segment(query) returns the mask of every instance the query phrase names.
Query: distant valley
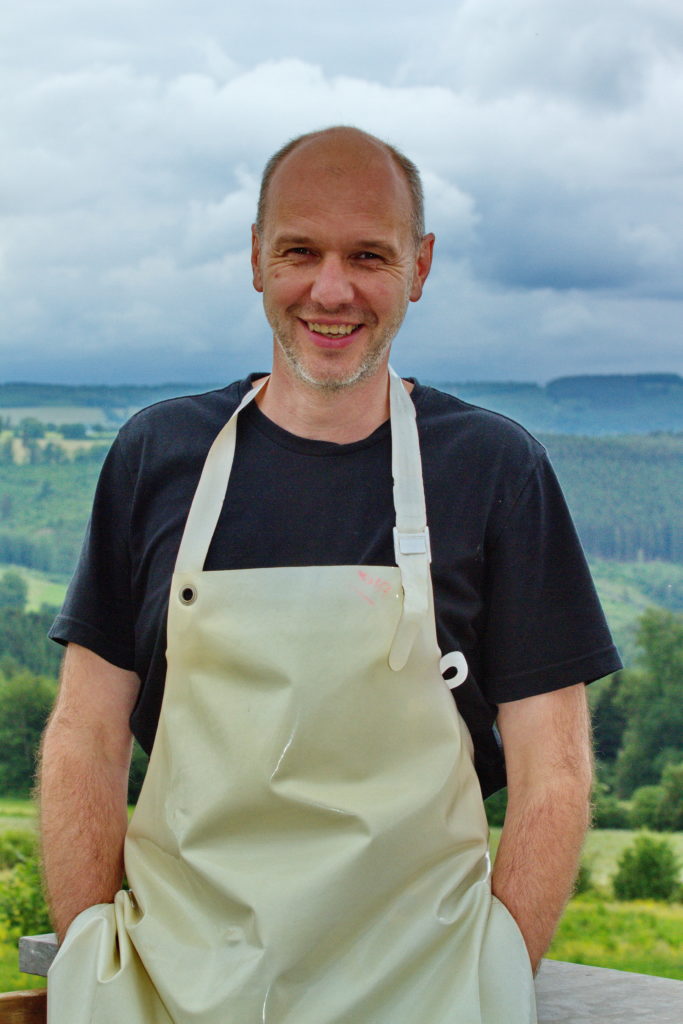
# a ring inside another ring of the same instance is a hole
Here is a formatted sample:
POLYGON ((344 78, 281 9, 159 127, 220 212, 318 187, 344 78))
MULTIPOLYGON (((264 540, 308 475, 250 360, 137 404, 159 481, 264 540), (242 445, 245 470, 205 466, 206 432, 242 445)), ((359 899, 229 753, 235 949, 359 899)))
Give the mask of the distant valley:
MULTIPOLYGON (((641 434, 660 432, 683 432, 683 377, 676 374, 639 374, 635 375, 588 375, 558 378, 545 385, 521 382, 474 382, 424 381, 458 396, 468 402, 500 412, 522 423, 532 432, 588 435, 641 434)), ((203 392, 221 384, 164 384, 156 386, 122 385, 115 386, 18 383, 0 384, 0 418, 12 427, 27 417, 58 424, 77 420, 86 424, 116 427, 135 411, 149 404, 182 394, 203 392)))

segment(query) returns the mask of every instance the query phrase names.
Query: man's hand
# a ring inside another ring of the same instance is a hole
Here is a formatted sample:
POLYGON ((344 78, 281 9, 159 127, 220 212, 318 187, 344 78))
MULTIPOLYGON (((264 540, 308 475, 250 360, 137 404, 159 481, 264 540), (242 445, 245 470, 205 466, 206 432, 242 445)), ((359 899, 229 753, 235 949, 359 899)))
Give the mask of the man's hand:
POLYGON ((508 781, 508 806, 492 878, 493 892, 508 908, 517 922, 524 937, 534 972, 547 948, 571 891, 576 874, 582 843, 590 821, 590 800, 592 776, 592 755, 589 718, 584 683, 551 692, 499 705, 498 723, 506 758, 508 781))
POLYGON ((65 656, 57 700, 43 739, 39 780, 43 868, 52 920, 60 942, 73 918, 89 905, 113 901, 123 877, 123 842, 127 826, 127 784, 132 746, 129 719, 140 685, 137 674, 117 668, 85 648, 70 643, 65 656))

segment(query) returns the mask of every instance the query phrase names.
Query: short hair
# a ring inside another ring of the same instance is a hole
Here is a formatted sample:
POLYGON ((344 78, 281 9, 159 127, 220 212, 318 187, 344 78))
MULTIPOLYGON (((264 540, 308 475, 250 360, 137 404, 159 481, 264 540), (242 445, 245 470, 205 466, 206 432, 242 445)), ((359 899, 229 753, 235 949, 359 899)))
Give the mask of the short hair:
POLYGON ((416 165, 398 149, 381 139, 353 126, 338 125, 300 135, 283 145, 266 163, 261 180, 257 209, 256 226, 257 233, 262 234, 265 220, 266 205, 268 192, 273 175, 284 159, 304 142, 340 130, 352 130, 381 146, 390 156, 403 175, 409 190, 412 210, 411 225, 415 246, 419 244, 425 232, 423 188, 419 171, 416 165))

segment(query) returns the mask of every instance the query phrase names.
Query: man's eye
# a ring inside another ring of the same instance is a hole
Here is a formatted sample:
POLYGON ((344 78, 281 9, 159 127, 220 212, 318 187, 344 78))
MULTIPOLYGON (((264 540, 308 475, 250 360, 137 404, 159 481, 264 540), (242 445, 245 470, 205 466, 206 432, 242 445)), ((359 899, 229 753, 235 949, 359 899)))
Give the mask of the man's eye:
POLYGON ((293 247, 286 251, 288 255, 310 255, 312 251, 305 247, 293 247))
POLYGON ((364 261, 381 260, 381 257, 376 253, 368 251, 364 251, 356 254, 356 258, 364 261))

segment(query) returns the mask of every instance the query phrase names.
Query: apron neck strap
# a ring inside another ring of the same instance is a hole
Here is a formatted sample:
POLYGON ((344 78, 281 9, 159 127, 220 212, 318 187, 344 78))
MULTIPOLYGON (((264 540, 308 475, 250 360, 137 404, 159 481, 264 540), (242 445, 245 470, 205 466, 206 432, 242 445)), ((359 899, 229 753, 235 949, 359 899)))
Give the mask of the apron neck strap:
POLYGON ((407 393, 400 377, 389 366, 392 440, 392 468, 396 522, 394 529, 394 545, 396 562, 400 570, 404 595, 402 611, 389 656, 389 667, 397 671, 403 668, 407 661, 420 625, 428 611, 431 580, 429 566, 431 559, 429 532, 427 525, 421 459, 414 404, 407 393))
POLYGON ((210 544, 214 534, 223 505, 234 458, 238 414, 252 401, 267 382, 266 378, 249 390, 213 442, 206 458, 185 525, 175 564, 175 572, 195 572, 203 569, 210 544))
MULTIPOLYGON (((420 454, 414 406, 400 378, 390 366, 389 371, 392 448, 393 491, 396 520, 394 531, 395 558, 400 571, 404 595, 402 611, 389 656, 390 667, 395 670, 403 668, 410 654, 417 631, 428 610, 431 581, 429 569, 430 552, 420 454)), ((202 570, 222 510, 235 452, 237 418, 242 409, 253 400, 268 378, 249 390, 215 439, 208 453, 190 509, 178 552, 175 568, 176 573, 194 573, 202 570)))

